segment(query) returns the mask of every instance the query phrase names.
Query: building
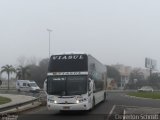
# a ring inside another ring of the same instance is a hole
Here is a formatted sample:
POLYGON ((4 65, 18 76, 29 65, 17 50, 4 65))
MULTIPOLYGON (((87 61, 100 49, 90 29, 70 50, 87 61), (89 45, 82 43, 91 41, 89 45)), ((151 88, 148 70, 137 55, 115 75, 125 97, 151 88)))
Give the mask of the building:
POLYGON ((113 67, 119 71, 121 76, 121 82, 118 84, 120 84, 119 87, 120 85, 119 89, 124 89, 125 86, 127 86, 125 85, 129 83, 130 75, 132 71, 137 69, 138 70, 142 73, 143 76, 144 74, 144 79, 147 80, 147 78, 148 78, 150 74, 150 70, 145 68, 134 68, 130 66, 126 66, 122 64, 115 64, 117 65, 112 65, 112 67, 113 67))
POLYGON ((115 64, 117 65, 113 65, 111 66, 118 70, 121 76, 121 82, 118 84, 120 84, 120 88, 118 89, 124 89, 125 85, 129 82, 129 78, 130 74, 132 71, 132 67, 128 66, 124 66, 123 64, 115 64))

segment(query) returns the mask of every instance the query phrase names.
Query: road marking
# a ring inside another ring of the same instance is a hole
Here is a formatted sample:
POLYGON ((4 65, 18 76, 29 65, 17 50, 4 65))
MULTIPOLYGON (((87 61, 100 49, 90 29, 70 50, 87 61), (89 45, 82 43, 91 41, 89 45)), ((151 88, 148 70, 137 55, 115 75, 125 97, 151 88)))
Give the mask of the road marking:
POLYGON ((138 106, 134 106, 122 105, 116 105, 116 107, 120 107, 131 108, 140 108, 153 109, 159 109, 159 107, 155 108, 156 107, 150 107, 138 106))
POLYGON ((110 116, 113 112, 116 106, 117 105, 113 105, 113 106, 110 112, 109 113, 110 116))
POLYGON ((113 112, 116 106, 117 105, 113 105, 112 109, 111 110, 108 115, 106 120, 110 120, 109 119, 113 112))
POLYGON ((125 120, 125 116, 126 112, 124 109, 123 114, 123 120, 125 120))

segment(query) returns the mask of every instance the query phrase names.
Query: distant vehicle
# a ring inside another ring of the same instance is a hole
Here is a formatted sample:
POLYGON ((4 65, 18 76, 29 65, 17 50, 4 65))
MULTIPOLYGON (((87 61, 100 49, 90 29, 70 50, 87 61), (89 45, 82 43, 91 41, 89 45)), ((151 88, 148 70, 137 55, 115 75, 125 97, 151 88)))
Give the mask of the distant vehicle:
POLYGON ((40 90, 40 89, 36 83, 35 81, 31 80, 17 80, 16 83, 16 89, 19 91, 32 92, 39 92, 40 90))
POLYGON ((92 109, 95 105, 103 101, 105 101, 106 97, 106 66, 101 63, 100 62, 90 55, 84 54, 63 54, 59 55, 52 55, 49 62, 47 79, 45 80, 44 85, 44 90, 46 90, 47 96, 47 108, 50 110, 88 110, 92 109))
POLYGON ((150 86, 144 86, 139 89, 137 90, 140 92, 153 92, 153 88, 150 86))

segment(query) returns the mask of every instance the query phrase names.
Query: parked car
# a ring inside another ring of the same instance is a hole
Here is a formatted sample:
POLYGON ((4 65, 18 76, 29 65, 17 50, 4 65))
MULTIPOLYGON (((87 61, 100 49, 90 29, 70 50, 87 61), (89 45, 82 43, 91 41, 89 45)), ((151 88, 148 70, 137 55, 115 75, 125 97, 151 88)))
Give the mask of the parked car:
POLYGON ((141 87, 139 90, 138 88, 138 92, 153 92, 154 91, 152 87, 150 86, 145 86, 141 87))

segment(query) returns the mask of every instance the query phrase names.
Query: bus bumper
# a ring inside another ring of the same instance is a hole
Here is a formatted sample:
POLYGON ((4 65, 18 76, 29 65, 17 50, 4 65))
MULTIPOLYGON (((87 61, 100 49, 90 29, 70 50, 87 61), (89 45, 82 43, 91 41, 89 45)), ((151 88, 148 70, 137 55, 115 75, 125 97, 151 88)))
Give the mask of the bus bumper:
POLYGON ((82 102, 84 103, 70 104, 60 104, 48 103, 47 106, 48 110, 65 110, 63 111, 72 110, 89 110, 89 107, 88 102, 82 102))

